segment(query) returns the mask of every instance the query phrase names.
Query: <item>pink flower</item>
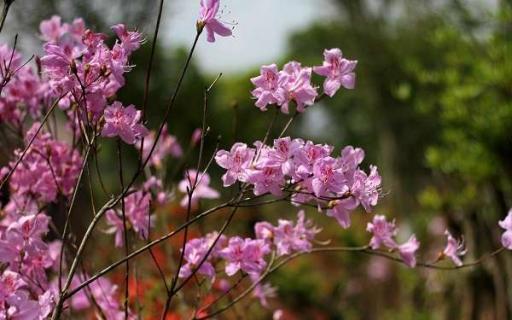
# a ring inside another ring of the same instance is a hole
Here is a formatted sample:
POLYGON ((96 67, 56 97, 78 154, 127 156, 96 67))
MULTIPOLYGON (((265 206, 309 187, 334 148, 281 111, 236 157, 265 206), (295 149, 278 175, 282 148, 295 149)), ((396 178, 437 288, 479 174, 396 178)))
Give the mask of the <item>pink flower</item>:
POLYGON ((504 247, 509 250, 512 250, 512 208, 508 213, 505 219, 499 221, 499 226, 505 230, 501 238, 501 242, 503 246, 504 247))
POLYGON ((390 249, 394 249, 398 246, 393 238, 396 234, 397 230, 395 226, 395 222, 387 222, 386 217, 382 215, 374 215, 372 222, 368 222, 366 230, 372 233, 372 237, 369 244, 373 250, 379 249, 383 245, 390 249))
POLYGON ((189 200, 189 192, 193 193, 190 195, 191 204, 189 205, 193 206, 197 205, 199 199, 203 198, 208 199, 216 199, 220 197, 220 194, 215 190, 209 186, 210 178, 208 174, 204 172, 199 173, 195 170, 187 170, 185 173, 184 179, 179 183, 178 188, 181 192, 186 194, 180 203, 182 207, 187 207, 189 200))
POLYGON ((464 255, 466 252, 463 241, 458 241, 454 238, 452 236, 448 230, 444 231, 447 238, 447 243, 445 248, 443 252, 443 255, 450 258, 456 266, 462 266, 463 263, 459 257, 464 255))
POLYGON ((224 37, 232 35, 232 30, 228 28, 216 18, 219 8, 220 4, 220 0, 201 0, 200 5, 201 5, 198 22, 198 25, 205 27, 207 32, 207 42, 214 42, 216 34, 224 37))
POLYGON ((247 171, 254 157, 255 150, 246 146, 248 145, 241 143, 235 143, 229 152, 225 150, 220 150, 216 153, 215 158, 216 161, 219 166, 227 170, 225 174, 221 177, 225 188, 233 184, 237 181, 244 182, 247 180, 247 171))
POLYGON ((314 72, 322 76, 326 77, 326 79, 323 86, 325 94, 332 97, 339 89, 342 86, 348 89, 353 89, 355 85, 355 73, 353 72, 358 62, 354 60, 343 59, 341 50, 336 48, 336 49, 324 50, 324 61, 322 66, 313 67, 314 72))
POLYGON ((150 215, 150 210, 151 196, 148 192, 138 191, 128 195, 125 199, 125 212, 135 232, 137 232, 142 239, 147 239, 149 233, 149 229, 153 224, 152 218, 150 215))
POLYGON ((407 242, 398 246, 398 250, 401 257, 405 264, 413 269, 416 265, 416 259, 415 254, 418 249, 419 249, 420 243, 416 238, 415 235, 412 235, 407 242))
POLYGON ((273 241, 274 235, 274 226, 268 222, 265 221, 256 223, 254 228, 256 237, 258 239, 262 239, 269 242, 269 243, 273 241))
MULTIPOLYGON (((183 151, 176 137, 168 133, 167 125, 164 125, 161 135, 154 149, 150 159, 150 164, 156 167, 161 167, 163 164, 165 159, 169 154, 173 157, 178 158, 183 155, 183 151)), ((156 136, 156 132, 150 131, 148 135, 144 137, 144 143, 142 151, 142 155, 145 160, 149 155, 154 143, 156 136)))
POLYGON ((154 176, 150 176, 143 185, 143 191, 144 191, 153 195, 156 203, 162 205, 166 203, 170 198, 171 196, 168 192, 164 190, 162 181, 154 176))
POLYGON ((232 237, 229 241, 227 247, 221 251, 221 255, 227 262, 225 269, 226 275, 231 276, 240 270, 250 274, 260 274, 264 269, 266 265, 264 258, 270 251, 268 244, 263 240, 259 239, 255 240, 249 238, 243 239, 239 237, 232 237))
POLYGON ((54 15, 50 19, 41 21, 39 29, 41 33, 41 37, 44 41, 53 42, 57 42, 59 39, 66 31, 65 27, 61 24, 61 17, 54 15))
POLYGON ((274 228, 273 232, 274 234, 274 243, 277 249, 277 255, 279 256, 288 255, 294 252, 309 252, 313 246, 311 242, 320 230, 314 226, 311 220, 305 220, 305 215, 303 210, 298 212, 296 224, 289 220, 280 219, 278 222, 278 226, 274 228))
MULTIPOLYGON (((135 191, 124 198, 125 209, 125 214, 127 226, 131 225, 134 231, 137 232, 141 239, 147 239, 149 233, 149 229, 153 224, 153 217, 150 216, 150 208, 151 196, 149 193, 141 191, 135 191)), ((124 244, 124 226, 122 218, 122 213, 121 209, 116 210, 112 209, 106 212, 107 223, 111 226, 106 232, 111 234, 115 232, 115 243, 116 247, 122 247, 124 244)))
POLYGON ((133 31, 127 31, 125 24, 118 24, 111 27, 114 31, 119 39, 121 40, 121 44, 124 49, 129 53, 130 53, 136 50, 140 47, 142 40, 142 36, 139 32, 133 31))
POLYGON ((124 225, 122 219, 115 210, 108 210, 110 211, 106 212, 106 217, 107 223, 110 227, 105 231, 108 234, 115 234, 115 242, 114 242, 116 247, 123 247, 124 245, 124 225))
MULTIPOLYGON (((260 283, 255 286, 253 293, 253 296, 259 299, 261 306, 267 308, 269 307, 268 303, 268 299, 270 298, 274 298, 276 295, 276 288, 272 287, 270 283, 260 283)), ((257 282, 259 278, 256 274, 251 276, 253 282, 257 282)))
POLYGON ((280 76, 276 64, 269 65, 263 65, 260 69, 260 75, 256 77, 251 78, 251 82, 257 87, 250 92, 257 100, 255 105, 263 111, 267 110, 266 106, 273 104, 280 104, 281 99, 284 94, 283 89, 279 85, 279 78, 280 76))
POLYGON ((364 150, 360 148, 355 148, 351 146, 347 146, 342 149, 341 153, 340 166, 344 173, 349 175, 353 173, 362 162, 365 156, 364 150))
POLYGON ((335 217, 343 228, 347 228, 350 224, 350 213, 361 204, 368 212, 378 203, 381 182, 381 178, 375 166, 371 166, 369 175, 358 167, 364 159, 364 153, 362 149, 349 146, 344 148, 339 157, 332 157, 333 146, 318 144, 300 139, 292 139, 288 136, 274 140, 273 146, 266 145, 259 141, 254 143, 256 150, 249 148, 244 144, 237 143, 232 146, 231 151, 220 150, 217 154, 216 159, 218 164, 226 170, 223 179, 225 186, 232 185, 236 180, 252 185, 254 194, 259 195, 270 193, 277 196, 282 195, 284 189, 290 193, 291 203, 297 206, 314 202, 320 211, 327 206, 327 215, 335 217))
POLYGON ((108 137, 114 137, 119 136, 126 144, 134 144, 139 139, 147 134, 147 129, 140 123, 141 112, 135 109, 135 108, 132 104, 124 108, 120 102, 116 101, 105 109, 104 118, 105 116, 105 123, 102 131, 102 135, 108 137))
POLYGON ((294 179, 299 180, 305 179, 313 174, 313 168, 315 163, 319 160, 326 157, 330 156, 333 148, 332 146, 318 144, 314 144, 312 141, 307 141, 293 154, 295 166, 294 179))
POLYGON ((255 186, 253 191, 255 195, 260 195, 264 194, 268 192, 274 195, 278 196, 282 194, 282 190, 281 189, 284 185, 284 177, 281 170, 280 166, 262 166, 261 168, 250 170, 247 181, 255 186))
MULTIPOLYGON (((71 298, 71 307, 75 310, 82 310, 91 306, 92 305, 96 305, 100 308, 106 319, 124 319, 124 309, 120 302, 117 300, 118 293, 118 289, 117 285, 112 284, 110 280, 106 277, 102 277, 90 283, 86 288, 79 291, 71 298)), ((88 279, 88 276, 84 275, 75 275, 71 288, 72 289, 80 283, 88 279)), ((128 319, 133 320, 135 317, 132 312, 128 309, 128 319)))
POLYGON ((317 90, 311 85, 311 78, 312 68, 303 68, 299 62, 291 61, 285 65, 280 73, 279 84, 283 90, 279 92, 281 96, 279 97, 282 113, 289 113, 289 102, 294 101, 296 102, 298 112, 304 112, 306 106, 314 105, 314 101, 317 95, 317 90))
POLYGON ((195 269, 197 269, 197 273, 201 274, 214 281, 216 272, 212 264, 212 259, 217 256, 217 253, 221 244, 226 241, 224 236, 220 238, 215 247, 207 258, 205 259, 206 255, 210 249, 212 242, 208 241, 208 239, 215 239, 218 233, 212 233, 203 238, 198 238, 190 240, 186 243, 184 254, 184 259, 188 262, 181 267, 179 274, 179 278, 185 278, 190 276, 195 269), (200 265, 200 264, 204 258, 205 261, 200 265))
POLYGON ((41 314, 41 307, 38 300, 33 300, 29 292, 25 288, 25 283, 21 278, 19 274, 5 269, 0 277, 0 319, 12 319, 21 320, 42 319, 46 316, 41 314))
POLYGON ((269 164, 278 164, 281 166, 283 174, 288 175, 292 175, 295 169, 294 155, 300 150, 300 148, 304 145, 304 141, 300 139, 293 139, 293 140, 289 137, 282 138, 276 139, 275 138, 273 147, 267 154, 267 159, 269 164))
POLYGON ((193 132, 191 136, 191 140, 190 141, 192 145, 193 146, 194 146, 200 143, 202 138, 202 129, 200 128, 196 128, 193 132))
MULTIPOLYGON (((82 160, 78 151, 73 149, 65 143, 53 139, 50 134, 42 131, 34 140, 25 156, 20 164, 13 173, 9 181, 9 189, 11 194, 10 201, 8 205, 13 212, 27 214, 28 209, 39 202, 44 203, 50 203, 57 200, 57 195, 61 194, 65 196, 70 196, 73 190, 80 171, 82 160)), ((40 124, 36 121, 27 132, 25 137, 26 145, 31 141, 40 124)), ((17 149, 14 153, 16 159, 21 156, 23 150, 17 149)), ((9 164, 12 168, 15 164, 14 160, 9 164)))
POLYGON ((361 204, 367 212, 371 212, 372 207, 376 206, 378 201, 379 195, 379 191, 381 184, 381 178, 379 174, 376 166, 370 166, 370 173, 368 176, 363 170, 356 170, 353 177, 354 181, 351 189, 351 193, 359 200, 361 204))
POLYGON ((326 215, 332 217, 336 218, 336 219, 342 228, 347 229, 351 224, 350 213, 356 209, 359 203, 354 197, 349 197, 345 199, 336 200, 333 208, 327 210, 326 215))
POLYGON ((343 174, 339 171, 339 167, 337 159, 330 157, 325 157, 317 161, 316 161, 313 167, 313 177, 311 182, 312 188, 314 192, 317 197, 328 196, 339 193, 342 194, 348 191, 348 187, 345 182, 343 174))

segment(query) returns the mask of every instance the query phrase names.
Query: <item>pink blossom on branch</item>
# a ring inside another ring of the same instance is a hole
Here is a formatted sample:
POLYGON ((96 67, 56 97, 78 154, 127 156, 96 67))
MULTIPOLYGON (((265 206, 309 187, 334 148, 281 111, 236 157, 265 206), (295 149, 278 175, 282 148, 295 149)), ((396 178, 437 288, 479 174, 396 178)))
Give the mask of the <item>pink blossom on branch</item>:
POLYGON ((289 113, 289 103, 294 102, 298 112, 304 112, 307 107, 313 105, 318 95, 317 88, 311 81, 312 71, 326 78, 323 86, 325 94, 331 97, 343 86, 348 89, 353 89, 355 85, 355 75, 354 70, 358 61, 347 60, 343 58, 340 49, 324 50, 324 62, 322 66, 310 67, 302 67, 301 63, 294 61, 290 61, 284 65, 283 70, 279 71, 275 64, 265 65, 261 67, 259 76, 251 78, 251 81, 256 88, 251 91, 252 96, 256 99, 255 105, 262 111, 266 111, 268 105, 275 105, 279 107, 283 113, 289 113))
POLYGON ((366 174, 359 166, 364 157, 364 152, 358 148, 348 147, 344 148, 340 157, 332 157, 333 146, 316 144, 312 142, 284 137, 275 140, 273 146, 264 145, 260 142, 253 143, 257 148, 250 148, 242 143, 236 143, 232 146, 230 151, 222 150, 218 151, 216 157, 217 164, 227 170, 223 176, 224 186, 230 186, 236 181, 252 185, 254 195, 260 195, 268 193, 281 197, 284 191, 289 192, 292 204, 299 205, 314 201, 319 209, 327 207, 327 215, 335 217, 343 228, 350 226, 350 219, 349 214, 361 204, 367 212, 376 206, 379 198, 381 179, 376 167, 370 165, 370 174, 366 174))
POLYGON ((420 244, 421 243, 417 240, 415 235, 412 235, 407 242, 404 243, 398 246, 398 251, 404 263, 408 266, 412 268, 416 266, 417 261, 416 260, 416 252, 419 248, 420 244))
POLYGON ((334 48, 336 49, 324 50, 324 61, 322 66, 317 66, 313 68, 314 72, 326 78, 323 85, 324 93, 330 97, 333 97, 335 93, 339 90, 341 86, 345 87, 347 89, 353 89, 355 86, 355 74, 353 71, 357 64, 357 60, 348 60, 343 57, 340 49, 334 48))
POLYGON ((200 198, 211 199, 216 199, 220 197, 220 194, 214 189, 209 186, 210 182, 210 178, 208 174, 204 172, 198 172, 195 170, 187 170, 185 173, 184 178, 178 185, 178 190, 185 194, 180 203, 182 207, 187 208, 190 200, 192 206, 196 206, 200 198))
POLYGON ((259 239, 255 240, 249 238, 243 239, 239 237, 232 237, 229 241, 227 247, 222 250, 220 254, 226 261, 225 271, 227 276, 232 276, 240 270, 250 274, 260 274, 264 269, 266 265, 264 258, 266 254, 270 253, 270 248, 265 241, 259 239))
POLYGON ((255 104, 262 111, 267 111, 267 105, 271 105, 273 104, 280 105, 282 100, 284 96, 283 88, 279 84, 279 80, 280 76, 276 64, 272 64, 270 65, 265 65, 260 68, 260 75, 256 77, 251 78, 251 82, 257 87, 250 92, 257 100, 255 104))
MULTIPOLYGON (((171 156, 175 158, 180 158, 183 154, 183 150, 176 137, 168 133, 167 125, 164 125, 161 135, 154 149, 150 159, 149 163, 153 166, 160 168, 162 167, 167 156, 171 156)), ((144 137, 144 142, 142 150, 142 156, 144 161, 148 157, 150 153, 156 138, 156 131, 150 131, 148 135, 144 137)))
POLYGON ((466 251, 464 247, 464 242, 462 241, 458 241, 454 238, 453 237, 447 229, 444 234, 447 236, 447 243, 445 248, 443 251, 443 255, 451 259, 456 266, 460 266, 463 264, 460 258, 462 256, 466 253, 466 251))
POLYGON ((512 250, 512 209, 511 209, 503 220, 499 221, 499 226, 505 230, 506 231, 502 234, 501 241, 503 247, 509 250, 512 250))
POLYGON ((292 61, 284 65, 283 69, 280 73, 279 83, 282 89, 279 93, 281 94, 280 100, 280 104, 282 112, 287 113, 289 112, 289 102, 294 101, 297 107, 297 112, 304 112, 306 107, 313 105, 318 94, 315 87, 314 88, 311 82, 311 77, 312 69, 308 67, 303 68, 299 62, 292 61))
MULTIPOLYGON (((154 217, 150 215, 151 194, 143 191, 136 191, 126 196, 124 202, 125 208, 124 208, 127 224, 138 234, 141 239, 147 239, 149 234, 149 230, 154 224, 154 217)), ((122 208, 114 210, 113 208, 106 213, 107 222, 110 227, 106 232, 111 234, 115 233, 115 243, 116 247, 122 247, 124 244, 124 224, 122 218, 122 208)))
POLYGON ((140 122, 141 116, 141 112, 132 105, 125 107, 122 106, 121 102, 116 101, 111 105, 106 108, 104 113, 105 123, 102 130, 102 136, 109 137, 114 137, 119 136, 126 144, 133 144, 138 140, 139 140, 147 134, 147 130, 140 122))
POLYGON ((232 33, 231 29, 227 27, 221 22, 218 19, 217 14, 219 10, 220 0, 201 0, 200 4, 201 6, 198 20, 197 24, 199 28, 206 27, 207 35, 207 42, 214 42, 216 34, 223 37, 230 36, 232 33))
POLYGON ((274 240, 274 244, 276 247, 278 256, 288 255, 294 252, 309 252, 312 248, 312 242, 316 234, 322 230, 313 225, 312 220, 305 220, 305 214, 303 210, 298 212, 296 224, 289 220, 279 219, 278 226, 273 228, 274 240))
POLYGON ((197 269, 197 273, 206 277, 214 281, 216 273, 213 264, 214 260, 220 257, 220 250, 227 244, 227 238, 223 235, 220 236, 214 247, 213 245, 215 240, 218 236, 218 232, 211 232, 204 237, 189 240, 186 244, 184 254, 185 263, 180 270, 179 275, 180 278, 185 278, 190 276, 195 269, 197 269), (207 254, 211 247, 211 253, 206 257, 207 254), (206 260, 201 264, 200 264, 203 259, 206 260))
POLYGON ((374 215, 372 222, 368 222, 366 230, 371 233, 372 233, 372 237, 370 241, 369 246, 374 250, 379 249, 383 245, 390 249, 395 249, 397 246, 397 244, 393 238, 396 236, 397 232, 394 221, 390 222, 387 221, 385 216, 381 215, 374 215))
POLYGON ((222 177, 224 188, 231 185, 238 181, 245 182, 247 179, 247 172, 254 157, 255 153, 253 149, 247 147, 247 145, 242 143, 234 143, 230 151, 221 150, 216 153, 215 159, 219 166, 227 170, 225 174, 222 177))
POLYGON ((121 45, 126 52, 131 53, 139 48, 143 40, 142 36, 139 32, 133 31, 128 31, 124 24, 119 24, 112 26, 112 28, 121 42, 121 45))

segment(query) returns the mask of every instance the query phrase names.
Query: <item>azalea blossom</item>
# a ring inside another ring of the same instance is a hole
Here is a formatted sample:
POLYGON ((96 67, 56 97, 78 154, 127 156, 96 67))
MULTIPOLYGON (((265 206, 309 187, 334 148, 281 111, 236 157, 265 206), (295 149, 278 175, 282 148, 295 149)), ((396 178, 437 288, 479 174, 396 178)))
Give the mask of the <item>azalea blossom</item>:
POLYGON ((387 221, 385 216, 381 215, 374 215, 372 222, 368 222, 366 230, 373 234, 369 244, 373 250, 379 249, 383 245, 390 249, 395 249, 397 246, 397 244, 394 239, 393 239, 397 232, 394 221, 390 222, 387 221))
POLYGON ((124 108, 120 102, 117 101, 105 109, 105 123, 101 134, 106 137, 114 137, 119 136, 126 144, 133 144, 147 134, 147 130, 141 123, 140 125, 141 112, 132 105, 125 107, 124 108))
POLYGON ((266 266, 266 262, 264 259, 265 255, 270 252, 270 246, 263 240, 258 239, 254 240, 249 238, 243 239, 239 237, 234 237, 229 240, 226 248, 223 249, 220 253, 227 263, 225 269, 226 275, 232 276, 240 270, 250 274, 260 274, 266 266))
POLYGON ((313 68, 314 72, 326 78, 323 85, 324 93, 331 97, 339 90, 341 86, 345 87, 347 89, 353 89, 355 86, 355 80, 356 76, 353 71, 357 65, 357 61, 343 58, 341 50, 337 48, 333 49, 326 49, 324 52, 324 61, 322 66, 317 66, 313 68))
POLYGON ((287 114, 289 111, 289 103, 293 100, 296 104, 298 112, 304 112, 306 107, 314 104, 315 99, 318 94, 315 87, 314 88, 311 82, 312 68, 306 67, 302 67, 300 63, 295 61, 291 61, 284 65, 283 70, 280 71, 279 84, 283 90, 279 92, 281 96, 279 99, 282 112, 287 114))
POLYGON ((227 27, 221 22, 217 19, 217 14, 219 10, 220 0, 201 0, 200 4, 201 6, 199 14, 198 25, 206 27, 207 35, 207 42, 215 42, 215 34, 223 37, 230 36, 232 33, 231 29, 227 27))
POLYGON ((185 247, 184 256, 186 263, 180 270, 179 277, 184 278, 189 277, 197 267, 197 273, 207 277, 213 281, 215 277, 215 270, 211 262, 212 258, 214 257, 213 252, 207 258, 206 255, 210 249, 209 242, 204 238, 199 238, 193 239, 188 241, 185 247), (200 263, 204 260, 205 260, 201 265, 200 263))
MULTIPOLYGON (((153 225, 154 217, 150 216, 150 208, 151 196, 149 193, 139 190, 128 195, 124 200, 124 212, 127 225, 131 227, 138 234, 141 239, 147 239, 149 234, 149 230, 153 225)), ((108 233, 115 234, 115 243, 116 247, 120 247, 124 246, 124 223, 122 219, 122 209, 111 209, 106 212, 107 223, 110 227, 105 231, 108 233)))
POLYGON ((279 219, 278 224, 273 230, 274 238, 273 236, 274 243, 277 249, 277 256, 288 255, 294 252, 309 252, 312 248, 312 241, 317 233, 321 230, 316 228, 311 220, 305 220, 305 214, 303 210, 298 212, 296 224, 289 220, 279 219))
POLYGON ((142 42, 142 36, 139 32, 133 31, 128 31, 124 24, 119 24, 112 26, 112 28, 121 42, 123 48, 126 52, 130 53, 134 51, 139 48, 142 42))
POLYGON ((447 229, 444 234, 447 236, 447 243, 445 248, 443 251, 443 255, 451 259, 456 266, 462 266, 463 264, 460 258, 462 256, 466 253, 466 250, 465 250, 463 241, 458 241, 454 238, 453 237, 447 229))
POLYGON ((199 172, 195 170, 186 170, 184 178, 178 185, 178 189, 183 193, 185 193, 185 195, 180 203, 182 207, 187 208, 189 203, 189 198, 192 206, 196 206, 200 198, 211 199, 216 199, 220 197, 219 192, 209 186, 210 182, 210 178, 208 174, 203 172, 199 172))
POLYGON ((350 227, 351 223, 350 213, 356 209, 359 203, 354 197, 349 197, 344 199, 334 201, 334 204, 332 208, 326 210, 326 215, 335 218, 342 228, 346 229, 350 227))
POLYGON ((416 259, 416 251, 419 249, 420 243, 416 238, 415 235, 412 235, 407 242, 398 246, 398 249, 400 256, 405 264, 410 267, 413 268, 415 267, 417 262, 416 259))
POLYGON ((512 209, 511 209, 503 220, 499 221, 499 226, 505 230, 506 231, 502 234, 501 241, 503 247, 509 250, 512 250, 512 209))
POLYGON ((220 150, 215 154, 215 159, 219 166, 227 170, 225 174, 222 176, 222 180, 225 187, 232 185, 237 181, 245 182, 247 179, 247 170, 249 169, 250 165, 254 158, 255 150, 246 146, 248 145, 241 143, 235 143, 229 152, 224 150, 220 150))
MULTIPOLYGON (((166 123, 163 128, 159 139, 153 151, 149 160, 149 163, 153 166, 160 168, 162 167, 167 156, 170 156, 176 158, 180 158, 183 154, 183 150, 176 137, 168 133, 168 129, 166 123)), ((150 131, 147 136, 144 137, 144 142, 142 150, 142 155, 144 160, 149 156, 154 143, 156 138, 156 131, 150 131)))
POLYGON ((273 104, 280 105, 281 101, 284 96, 283 88, 280 86, 279 81, 280 75, 276 64, 269 65, 263 65, 260 69, 260 75, 256 77, 250 78, 251 82, 257 87, 251 91, 252 95, 257 99, 255 105, 263 111, 267 111, 267 105, 271 105, 273 104))

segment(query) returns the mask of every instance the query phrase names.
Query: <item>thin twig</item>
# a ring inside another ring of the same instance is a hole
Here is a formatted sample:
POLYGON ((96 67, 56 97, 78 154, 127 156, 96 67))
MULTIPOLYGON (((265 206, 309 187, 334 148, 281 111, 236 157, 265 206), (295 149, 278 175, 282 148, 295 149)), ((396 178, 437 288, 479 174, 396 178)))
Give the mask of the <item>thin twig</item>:
POLYGON ((3 6, 1 18, 0 23, 0 34, 3 29, 10 7, 14 2, 14 0, 4 0, 4 4, 3 6))

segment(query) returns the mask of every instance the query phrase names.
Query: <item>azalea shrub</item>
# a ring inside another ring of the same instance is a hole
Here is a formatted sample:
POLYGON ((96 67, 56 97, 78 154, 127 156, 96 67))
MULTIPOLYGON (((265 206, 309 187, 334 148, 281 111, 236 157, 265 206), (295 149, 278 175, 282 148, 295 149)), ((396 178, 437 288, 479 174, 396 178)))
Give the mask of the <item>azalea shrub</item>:
MULTIPOLYGON (((64 23, 58 15, 41 22, 39 31, 43 52, 42 56, 24 59, 14 46, 0 45, 0 123, 3 138, 13 146, 0 170, 1 207, 0 228, 0 319, 55 319, 88 316, 107 319, 168 318, 172 317, 199 319, 215 317, 253 298, 276 319, 286 319, 286 313, 271 303, 278 293, 268 277, 302 255, 338 252, 379 256, 410 268, 422 267, 443 271, 479 266, 488 257, 512 250, 512 211, 495 226, 502 231, 501 243, 496 243, 496 250, 471 261, 464 261, 466 250, 462 235, 453 236, 450 230, 445 231, 445 247, 438 248, 435 259, 421 260, 418 252, 424 244, 412 232, 404 242, 397 237, 399 223, 376 208, 383 193, 383 184, 378 166, 364 164, 365 152, 360 147, 346 146, 338 151, 331 145, 285 134, 298 117, 307 117, 308 108, 319 108, 318 102, 356 88, 357 61, 344 57, 340 48, 328 48, 318 54, 317 66, 305 66, 297 61, 261 66, 260 74, 248 79, 254 88, 246 97, 254 100, 254 117, 266 111, 288 119, 278 136, 272 136, 273 119, 259 141, 239 141, 229 144, 220 137, 213 153, 208 154, 204 138, 215 133, 215 123, 208 122, 208 98, 221 76, 202 92, 205 104, 195 107, 202 126, 193 132, 188 145, 181 143, 167 124, 198 42, 205 32, 208 43, 231 35, 234 30, 219 17, 220 0, 200 0, 195 40, 159 124, 146 121, 147 98, 141 107, 117 100, 118 91, 125 86, 127 73, 135 67, 130 62, 132 54, 144 44, 147 36, 118 23, 109 33, 99 33, 88 28, 82 18, 64 23), (283 203, 296 219, 276 213, 271 220, 254 222, 251 234, 229 229, 239 210, 251 207, 262 207, 273 203, 283 203), (348 228, 365 228, 369 239, 355 246, 324 240, 321 226, 313 213, 325 215, 342 232, 348 228), (112 181, 103 181, 106 169, 98 165, 97 157, 106 152, 116 153, 118 176, 112 181), (181 224, 168 224, 158 213, 170 205, 186 217, 181 224), (136 281, 149 267, 159 283, 150 288, 136 281), (101 238, 115 256, 105 256, 101 250, 89 250, 93 239, 101 238), (367 226, 352 225, 351 217, 361 211, 370 216, 367 226), (81 197, 91 201, 90 214, 78 212, 77 203, 81 197), (137 154, 138 161, 134 168, 126 162, 123 151, 130 150, 137 154), (78 235, 72 225, 78 214, 86 224, 84 232, 78 235), (223 224, 216 229, 202 222, 212 216, 223 224), (222 171, 221 182, 213 183, 212 166, 222 171), (169 158, 177 160, 173 169, 165 165, 169 158), (98 203, 98 192, 108 196, 104 203, 98 203), (145 306, 155 295, 161 303, 145 306), (177 184, 171 178, 174 174, 182 178, 177 184), (92 179, 102 187, 94 189, 92 179)), ((150 85, 151 61, 145 85, 150 85)))

